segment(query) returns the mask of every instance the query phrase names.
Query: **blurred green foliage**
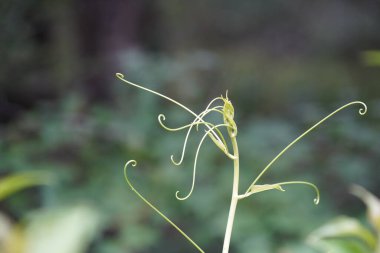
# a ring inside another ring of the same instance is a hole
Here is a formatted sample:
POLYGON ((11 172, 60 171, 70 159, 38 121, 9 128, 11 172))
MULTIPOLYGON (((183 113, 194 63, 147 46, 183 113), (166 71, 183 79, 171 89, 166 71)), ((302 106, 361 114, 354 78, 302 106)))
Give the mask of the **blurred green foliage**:
POLYGON ((15 175, 8 176, 0 180, 0 201, 8 197, 16 192, 26 188, 39 185, 43 185, 51 183, 51 175, 49 180, 49 174, 45 172, 33 171, 28 171, 30 172, 19 173, 15 175))
POLYGON ((356 253, 376 253, 380 251, 380 241, 379 237, 380 229, 380 200, 362 187, 358 186, 354 186, 352 189, 352 193, 361 199, 366 204, 367 212, 367 220, 371 227, 371 228, 361 224, 360 220, 349 217, 342 216, 331 221, 312 232, 308 239, 311 245, 323 252, 350 253, 358 252, 356 253))
MULTIPOLYGON (((179 187, 190 183, 192 154, 185 158, 184 167, 178 168, 170 163, 170 154, 178 155, 184 136, 165 132, 156 121, 158 112, 166 112, 168 122, 174 125, 188 120, 181 110, 152 96, 129 89, 121 85, 114 85, 116 99, 112 106, 100 105, 87 108, 79 94, 73 93, 66 96, 57 104, 43 104, 37 109, 25 114, 12 124, 3 128, 1 147, 1 165, 8 173, 41 169, 52 171, 59 180, 57 184, 22 193, 7 201, 2 205, 7 212, 22 218, 36 207, 57 208, 78 203, 88 203, 96 208, 103 218, 102 225, 97 228, 97 235, 90 252, 113 252, 159 251, 172 252, 187 251, 188 245, 175 231, 157 217, 130 192, 124 181, 122 168, 126 160, 133 158, 139 161, 140 168, 130 172, 137 188, 183 228, 208 251, 217 250, 222 241, 229 203, 232 172, 231 166, 213 145, 205 145, 199 159, 199 170, 195 192, 189 200, 182 202, 176 200, 174 194, 179 187)), ((242 202, 236 214, 235 231, 232 242, 232 250, 250 253, 253 247, 260 252, 308 252, 302 242, 305 235, 335 213, 348 209, 354 211, 349 200, 341 194, 352 181, 372 188, 376 187, 379 132, 368 119, 358 117, 356 107, 342 113, 293 148, 272 170, 266 178, 267 182, 290 179, 308 179, 320 186, 322 197, 321 204, 316 208, 313 203, 314 193, 289 187, 288 194, 269 192, 242 202)), ((282 117, 247 113, 243 119, 244 107, 232 88, 231 93, 238 118, 241 159, 242 187, 246 187, 263 166, 292 139, 332 109, 325 106, 297 103, 282 117)), ((160 78, 166 71, 159 71, 165 64, 157 64, 159 69, 150 68, 150 72, 145 71, 151 61, 143 56, 140 69, 129 68, 131 79, 157 80, 155 89, 171 91, 160 78)), ((196 141, 190 142, 189 151, 195 151, 196 141)), ((198 99, 183 97, 190 102, 198 99)), ((185 74, 191 68, 184 67, 185 74)))
POLYGON ((362 54, 362 57, 365 64, 369 66, 380 66, 380 51, 372 50, 374 51, 367 51, 362 54))
MULTIPOLYGON (((114 78, 115 71, 125 73, 127 78, 180 100, 197 112, 212 98, 224 94, 227 88, 235 109, 241 160, 241 185, 244 189, 268 161, 293 139, 331 110, 352 100, 363 100, 369 107, 368 115, 359 118, 355 107, 343 112, 289 151, 264 179, 269 182, 291 179, 305 179, 317 184, 321 191, 321 202, 316 208, 313 203, 313 192, 290 187, 287 194, 269 192, 241 202, 237 211, 231 252, 302 253, 315 252, 304 241, 307 234, 340 212, 357 217, 363 209, 346 194, 347 186, 353 183, 361 184, 379 196, 380 132, 379 68, 365 66, 361 60, 363 50, 378 49, 380 16, 378 2, 331 0, 312 3, 299 0, 288 2, 274 0, 244 1, 101 1, 46 1, 5 0, 0 2, 0 177, 42 169, 53 174, 57 183, 18 192, 0 203, 0 208, 9 226, 35 224, 34 220, 46 225, 50 218, 58 223, 66 215, 76 217, 74 230, 82 226, 76 220, 83 220, 83 231, 87 234, 78 250, 82 252, 101 253, 189 252, 188 243, 134 196, 124 182, 123 166, 128 159, 137 159, 140 168, 130 172, 138 190, 176 222, 208 252, 220 252, 230 199, 232 171, 231 165, 213 145, 205 145, 199 160, 197 187, 189 200, 182 202, 175 200, 175 192, 190 184, 192 154, 185 158, 183 168, 174 167, 170 161, 170 154, 178 155, 184 135, 168 133, 159 126, 155 117, 162 111, 173 126, 190 120, 183 112, 158 98, 127 88, 114 78), (87 210, 79 216, 74 215, 81 207, 87 210)), ((195 137, 188 150, 194 152, 197 141, 195 137)))

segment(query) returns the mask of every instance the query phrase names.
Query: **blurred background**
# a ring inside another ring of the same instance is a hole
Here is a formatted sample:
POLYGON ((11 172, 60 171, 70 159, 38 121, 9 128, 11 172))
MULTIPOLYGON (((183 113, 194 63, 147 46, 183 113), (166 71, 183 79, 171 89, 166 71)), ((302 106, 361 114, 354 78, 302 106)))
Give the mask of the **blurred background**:
POLYGON ((199 140, 199 132, 192 135, 183 165, 177 168, 170 161, 171 153, 179 158, 185 132, 170 133, 161 128, 157 121, 157 115, 164 112, 169 126, 178 126, 189 123, 193 118, 187 112, 160 98, 124 84, 114 76, 116 72, 124 73, 127 79, 163 93, 183 103, 197 112, 201 112, 211 99, 227 92, 235 108, 241 161, 241 191, 245 190, 261 169, 291 141, 321 118, 347 102, 358 100, 368 103, 368 113, 363 117, 358 114, 359 106, 348 107, 287 152, 262 179, 261 184, 292 180, 308 180, 318 185, 321 192, 321 203, 317 206, 313 205, 314 192, 303 186, 288 186, 285 192, 266 192, 239 202, 230 252, 255 252, 266 253, 315 252, 305 241, 310 232, 338 214, 362 217, 366 207, 348 192, 350 184, 361 184, 376 195, 380 196, 380 58, 375 50, 380 50, 380 2, 373 0, 352 1, 348 0, 293 1, 263 0, 248 1, 206 0, 181 1, 123 0, 64 0, 58 1, 36 0, 1 0, 0 7, 0 181, 0 251, 6 253, 98 253, 197 252, 185 239, 133 194, 123 178, 123 166, 127 160, 136 159, 139 165, 129 173, 137 189, 177 223, 207 252, 221 252, 232 186, 232 163, 208 140, 203 147, 199 158, 197 180, 194 194, 186 201, 177 201, 174 194, 178 190, 185 194, 190 187, 194 153, 199 140))

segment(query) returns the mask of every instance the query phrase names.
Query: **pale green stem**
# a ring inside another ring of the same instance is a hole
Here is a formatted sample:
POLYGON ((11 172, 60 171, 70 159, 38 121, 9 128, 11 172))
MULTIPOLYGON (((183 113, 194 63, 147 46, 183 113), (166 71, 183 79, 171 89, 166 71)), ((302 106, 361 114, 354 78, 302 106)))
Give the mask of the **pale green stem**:
POLYGON ((222 253, 228 253, 230 244, 233 226, 235 215, 237 205, 239 198, 238 187, 239 189, 239 154, 238 147, 235 135, 234 137, 231 137, 232 147, 233 145, 233 151, 234 157, 236 157, 237 158, 233 160, 234 162, 234 170, 233 181, 232 196, 230 206, 226 229, 224 240, 223 249, 222 253))

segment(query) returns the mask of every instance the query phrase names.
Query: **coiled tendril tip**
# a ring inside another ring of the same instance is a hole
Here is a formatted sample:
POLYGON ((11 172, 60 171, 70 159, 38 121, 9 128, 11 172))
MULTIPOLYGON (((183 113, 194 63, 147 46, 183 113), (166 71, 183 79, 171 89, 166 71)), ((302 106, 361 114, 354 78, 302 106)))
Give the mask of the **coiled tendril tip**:
POLYGON ((319 204, 320 198, 320 193, 318 188, 315 184, 305 181, 291 181, 287 182, 282 182, 277 185, 283 186, 281 185, 286 185, 301 184, 312 187, 314 189, 316 196, 313 200, 314 204, 317 205, 319 204))
POLYGON ((182 159, 178 162, 174 161, 174 155, 170 155, 172 156, 170 157, 173 164, 178 166, 182 163, 183 159, 182 159))
POLYGON ((137 164, 137 161, 135 160, 130 160, 128 161, 127 161, 124 167, 125 169, 131 164, 134 168, 137 164))
POLYGON ((158 120, 161 121, 162 120, 166 120, 166 118, 164 114, 159 114, 158 116, 158 120))
POLYGON ((183 197, 180 197, 179 195, 179 191, 176 191, 175 195, 178 200, 183 201, 189 198, 191 194, 191 191, 187 196, 183 197))
POLYGON ((360 104, 363 105, 363 106, 364 107, 359 109, 359 114, 361 115, 365 115, 367 112, 367 105, 363 102, 359 101, 360 104))
POLYGON ((120 78, 118 79, 123 79, 124 77, 124 75, 120 73, 116 73, 116 75, 115 73, 116 77, 120 78))

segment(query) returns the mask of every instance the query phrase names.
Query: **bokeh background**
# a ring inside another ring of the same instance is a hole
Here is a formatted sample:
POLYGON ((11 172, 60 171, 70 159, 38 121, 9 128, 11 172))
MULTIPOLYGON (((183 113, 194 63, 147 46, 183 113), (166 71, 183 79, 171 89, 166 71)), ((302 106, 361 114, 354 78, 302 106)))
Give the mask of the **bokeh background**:
POLYGON ((157 118, 158 113, 165 113, 169 126, 185 124, 192 120, 191 115, 176 106, 150 94, 126 85, 115 77, 116 72, 124 73, 127 79, 168 95, 199 112, 215 97, 227 92, 235 108, 241 162, 241 192, 245 189, 264 166, 291 141, 315 122, 348 101, 361 100, 367 103, 369 110, 363 117, 358 114, 359 106, 351 107, 341 112, 286 153, 263 179, 262 184, 288 180, 309 180, 319 186, 322 198, 318 207, 313 204, 314 192, 303 186, 286 187, 286 192, 266 192, 242 201, 238 207, 230 252, 255 252, 266 253, 315 252, 305 241, 310 232, 338 214, 363 217, 365 206, 348 192, 350 184, 359 184, 380 196, 380 67, 377 58, 367 51, 380 50, 380 2, 374 0, 284 1, 274 0, 236 1, 218 0, 166 1, 136 0, 66 0, 58 1, 36 0, 2 0, 0 4, 0 179, 35 171, 44 186, 35 186, 15 192, 0 201, 0 243, 5 253, 99 253, 196 252, 188 242, 135 196, 126 184, 123 175, 123 166, 128 159, 137 159, 138 165, 130 174, 137 189, 176 222, 208 252, 221 252, 232 183, 232 163, 208 140, 202 148, 198 165, 197 183, 192 197, 182 202, 175 199, 177 189, 184 193, 190 188, 193 158, 199 136, 196 132, 191 140, 183 165, 177 168, 170 161, 170 154, 179 156, 185 133, 168 133, 158 125, 157 118))

